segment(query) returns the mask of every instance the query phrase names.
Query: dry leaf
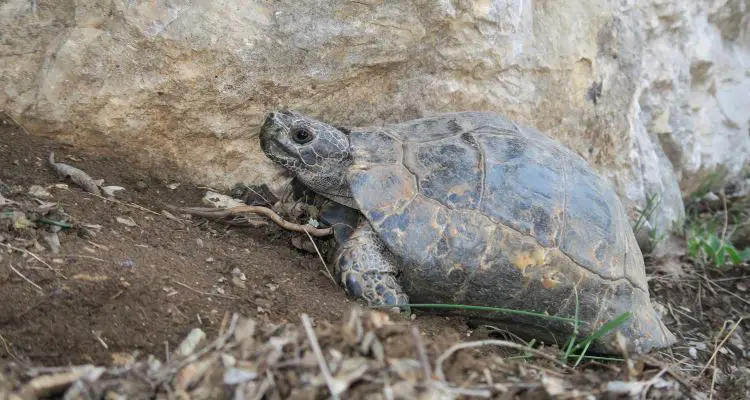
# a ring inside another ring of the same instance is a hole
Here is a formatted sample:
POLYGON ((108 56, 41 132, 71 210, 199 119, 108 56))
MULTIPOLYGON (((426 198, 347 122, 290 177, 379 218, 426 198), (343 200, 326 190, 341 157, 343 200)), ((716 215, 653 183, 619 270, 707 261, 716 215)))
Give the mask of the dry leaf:
POLYGON ((28 190, 28 194, 34 197, 41 198, 51 198, 52 196, 50 192, 46 189, 41 186, 37 185, 31 185, 28 190))
POLYGON ((400 378, 413 384, 415 384, 422 378, 422 366, 417 360, 411 359, 389 359, 388 362, 392 371, 397 374, 400 378))
POLYGON ((99 275, 81 274, 77 274, 73 276, 72 275, 72 279, 86 281, 98 282, 103 281, 110 279, 108 276, 104 275, 99 275))
POLYGON ((126 217, 116 217, 116 220, 117 222, 127 226, 133 227, 137 226, 137 225, 134 220, 130 217, 124 218, 126 217))
POLYGON ((560 395, 566 392, 564 381, 562 379, 545 375, 543 375, 541 380, 542 384, 549 395, 554 396, 560 395))
POLYGON ((177 350, 177 354, 185 357, 193 353, 201 341, 206 338, 205 332, 199 328, 194 328, 186 337, 180 344, 177 350))
POLYGON ((223 382, 228 385, 234 385, 253 380, 259 375, 254 371, 249 370, 241 368, 230 368, 225 371, 223 378, 223 382))
POLYGON ((108 196, 110 197, 114 197, 115 192, 120 191, 124 191, 125 189, 124 187, 118 186, 105 186, 101 187, 102 191, 108 196))
POLYGON ((58 254, 61 246, 60 242, 59 237, 56 232, 42 231, 43 237, 49 246, 53 254, 58 254))
POLYGON ((135 362, 135 358, 132 354, 123 352, 115 352, 111 354, 112 364, 119 366, 124 366, 129 364, 135 362))

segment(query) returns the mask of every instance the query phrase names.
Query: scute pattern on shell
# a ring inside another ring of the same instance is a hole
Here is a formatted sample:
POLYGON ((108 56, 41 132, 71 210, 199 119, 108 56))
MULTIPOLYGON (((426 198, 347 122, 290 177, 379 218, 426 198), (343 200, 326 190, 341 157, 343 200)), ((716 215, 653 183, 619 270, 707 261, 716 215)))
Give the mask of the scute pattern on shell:
POLYGON ((664 327, 650 302, 643 261, 623 207, 613 188, 593 171, 581 157, 539 132, 516 124, 497 114, 466 112, 440 115, 369 130, 353 130, 350 135, 354 165, 348 177, 356 202, 390 251, 398 257, 405 266, 401 280, 412 301, 493 305, 564 316, 574 316, 576 292, 581 318, 601 325, 627 310, 635 313, 629 325, 623 329, 639 352, 674 341, 673 335, 664 327))

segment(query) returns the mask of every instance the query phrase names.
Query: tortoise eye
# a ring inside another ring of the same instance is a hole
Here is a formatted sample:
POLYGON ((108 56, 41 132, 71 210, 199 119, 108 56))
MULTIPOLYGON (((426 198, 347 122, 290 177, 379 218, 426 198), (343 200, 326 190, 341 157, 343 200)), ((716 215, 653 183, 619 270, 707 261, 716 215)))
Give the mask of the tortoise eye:
POLYGON ((306 128, 300 128, 293 131, 292 135, 292 139, 298 144, 302 144, 306 143, 310 141, 314 138, 314 134, 306 128))

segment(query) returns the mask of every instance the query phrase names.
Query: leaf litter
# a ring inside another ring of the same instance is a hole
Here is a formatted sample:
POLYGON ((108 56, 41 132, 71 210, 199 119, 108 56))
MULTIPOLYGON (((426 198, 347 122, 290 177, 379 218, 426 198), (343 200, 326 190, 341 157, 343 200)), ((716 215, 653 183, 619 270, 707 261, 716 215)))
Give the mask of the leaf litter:
POLYGON ((126 360, 124 364, 105 368, 87 365, 62 368, 21 370, 11 365, 14 375, 20 378, 13 390, 5 389, 7 398, 29 394, 51 394, 68 399, 129 398, 184 398, 201 399, 224 398, 308 399, 339 398, 398 399, 519 398, 534 398, 552 396, 556 398, 598 398, 623 394, 640 397, 650 390, 659 392, 661 398, 684 398, 676 382, 667 380, 665 370, 645 380, 621 381, 614 375, 604 383, 578 371, 563 374, 555 371, 551 364, 544 366, 509 362, 498 354, 466 351, 475 355, 459 357, 452 354, 444 358, 445 373, 431 373, 441 355, 430 340, 424 348, 421 338, 416 341, 412 324, 392 320, 387 313, 355 307, 338 323, 317 320, 315 328, 310 318, 302 314, 299 322, 269 324, 235 314, 227 318, 226 328, 209 342, 200 328, 192 330, 167 362, 152 356, 126 360), (485 375, 470 370, 478 361, 484 366, 485 375))

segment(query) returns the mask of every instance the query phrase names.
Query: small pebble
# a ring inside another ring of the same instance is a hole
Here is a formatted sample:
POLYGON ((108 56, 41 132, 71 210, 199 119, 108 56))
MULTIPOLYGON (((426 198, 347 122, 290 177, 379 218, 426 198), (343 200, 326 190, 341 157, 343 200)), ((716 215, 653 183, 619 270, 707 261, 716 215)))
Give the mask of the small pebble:
POLYGON ((122 267, 128 268, 132 268, 136 266, 136 264, 132 259, 128 258, 124 260, 119 262, 119 265, 122 267))
POLYGON ((694 347, 690 347, 688 350, 689 355, 694 359, 697 359, 698 357, 697 349, 694 347))
POLYGON ((232 284, 239 288, 246 289, 247 287, 244 281, 244 280, 241 279, 237 277, 232 277, 232 284))
POLYGON ((41 198, 51 198, 52 196, 50 192, 44 188, 38 185, 31 185, 29 189, 28 194, 34 197, 41 198))

